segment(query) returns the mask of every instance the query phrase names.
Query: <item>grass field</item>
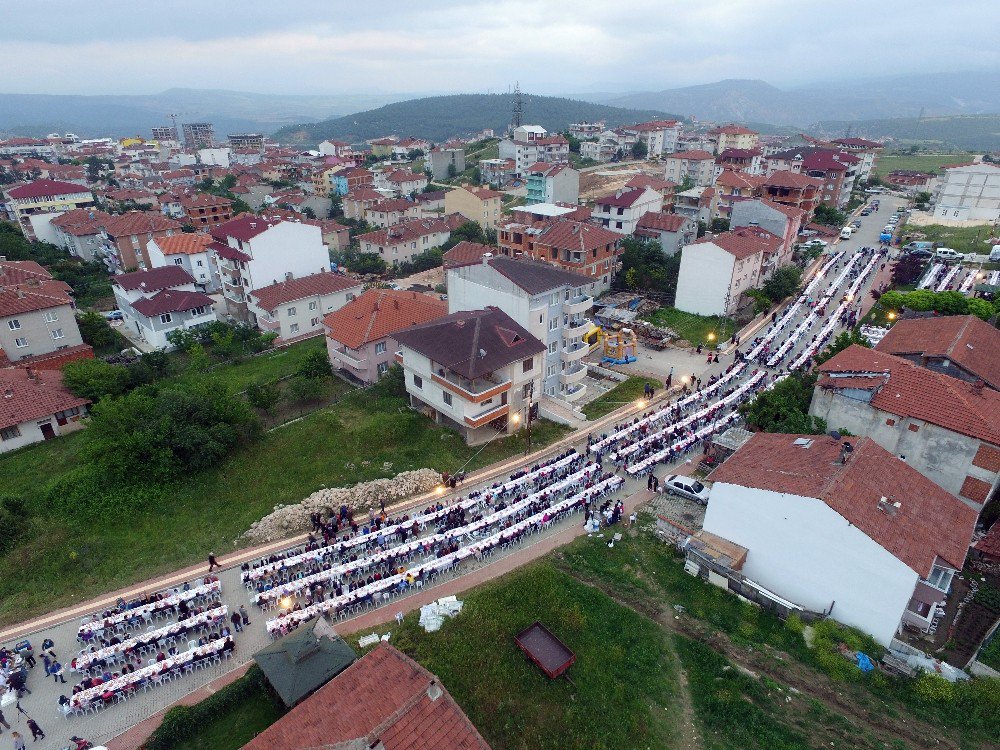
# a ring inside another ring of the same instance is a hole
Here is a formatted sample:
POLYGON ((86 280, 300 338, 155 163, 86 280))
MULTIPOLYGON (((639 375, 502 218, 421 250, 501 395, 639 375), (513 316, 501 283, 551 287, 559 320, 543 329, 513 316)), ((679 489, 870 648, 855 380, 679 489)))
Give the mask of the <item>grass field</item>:
POLYGON ((943 165, 955 164, 972 161, 975 154, 971 153, 949 153, 945 154, 882 154, 877 157, 875 171, 882 177, 895 170, 909 170, 927 173, 937 173, 943 165))
MULTIPOLYGON (((24 542, 0 559, 0 623, 10 623, 203 560, 211 550, 223 554, 234 549, 237 537, 278 503, 294 503, 323 486, 342 486, 425 466, 440 470, 476 469, 525 451, 525 432, 472 449, 456 433, 439 427, 408 408, 404 398, 359 390, 346 396, 341 402, 267 434, 206 472, 185 478, 164 489, 167 501, 155 507, 139 507, 128 517, 91 522, 62 516, 43 502, 48 484, 74 466, 85 435, 80 433, 42 443, 0 457, 0 488, 25 499, 30 517, 24 542), (392 464, 388 473, 382 470, 383 461, 392 464)), ((532 446, 538 448, 565 435, 567 429, 541 420, 532 429, 532 446)))
POLYGON ((582 410, 589 420, 595 420, 636 401, 644 395, 644 385, 649 382, 656 387, 659 383, 645 378, 635 377, 630 377, 604 394, 583 406, 582 410))
POLYGON ((673 329, 684 340, 695 346, 699 344, 706 345, 714 345, 719 339, 709 339, 710 335, 719 336, 721 331, 724 337, 731 335, 734 329, 734 321, 717 316, 701 316, 684 312, 672 307, 662 307, 644 318, 655 324, 673 329))
POLYGON ((903 244, 911 238, 939 243, 963 253, 989 254, 991 246, 988 242, 991 236, 991 227, 987 226, 969 227, 952 227, 940 225, 914 225, 906 224, 902 232, 903 244))

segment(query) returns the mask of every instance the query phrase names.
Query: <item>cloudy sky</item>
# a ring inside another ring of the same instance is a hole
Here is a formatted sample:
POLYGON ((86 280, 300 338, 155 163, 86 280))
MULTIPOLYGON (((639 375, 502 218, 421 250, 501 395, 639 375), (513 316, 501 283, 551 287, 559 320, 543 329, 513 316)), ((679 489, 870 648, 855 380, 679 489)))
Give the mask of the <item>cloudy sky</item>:
POLYGON ((158 0, 48 0, 0 0, 0 46, 5 74, 0 91, 15 93, 151 93, 172 87, 219 88, 279 93, 400 93, 504 91, 516 79, 525 90, 543 93, 652 90, 732 78, 761 78, 780 86, 904 73, 1000 69, 1000 49, 994 34, 1000 26, 1000 3, 995 0, 661 0, 422 0, 158 0))

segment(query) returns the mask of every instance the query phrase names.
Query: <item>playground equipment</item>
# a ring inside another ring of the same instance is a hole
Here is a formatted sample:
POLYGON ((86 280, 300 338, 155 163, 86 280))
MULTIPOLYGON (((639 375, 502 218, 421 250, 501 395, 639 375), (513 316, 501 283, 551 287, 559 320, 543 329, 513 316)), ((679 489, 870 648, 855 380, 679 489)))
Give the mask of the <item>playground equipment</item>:
POLYGON ((612 364, 627 364, 637 361, 638 340, 634 331, 629 328, 623 328, 618 331, 602 331, 603 336, 604 354, 601 362, 612 364))

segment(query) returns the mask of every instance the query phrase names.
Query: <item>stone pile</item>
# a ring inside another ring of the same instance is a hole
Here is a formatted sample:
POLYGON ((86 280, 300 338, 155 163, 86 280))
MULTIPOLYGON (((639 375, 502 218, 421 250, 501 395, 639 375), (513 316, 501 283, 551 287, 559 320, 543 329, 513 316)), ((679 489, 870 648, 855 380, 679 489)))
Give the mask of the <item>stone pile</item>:
MULTIPOLYGON (((354 511, 371 507, 378 509, 382 500, 388 506, 408 497, 430 491, 440 484, 441 477, 438 472, 428 468, 403 472, 391 478, 373 480, 345 488, 324 488, 313 493, 300 503, 289 505, 276 505, 273 512, 253 524, 243 536, 244 540, 256 544, 274 541, 311 529, 310 514, 316 512, 328 513, 335 512, 343 505, 354 511)), ((359 515, 358 521, 367 520, 366 513, 363 520, 359 515)))

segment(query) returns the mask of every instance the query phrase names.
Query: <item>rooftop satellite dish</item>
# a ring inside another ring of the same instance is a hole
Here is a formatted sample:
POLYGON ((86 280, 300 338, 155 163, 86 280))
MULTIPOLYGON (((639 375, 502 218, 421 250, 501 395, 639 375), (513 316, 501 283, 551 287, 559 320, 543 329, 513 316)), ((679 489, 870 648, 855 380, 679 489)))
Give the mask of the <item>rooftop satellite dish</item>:
POLYGON ((830 437, 837 441, 841 439, 842 435, 836 430, 831 430, 828 434, 830 437))

